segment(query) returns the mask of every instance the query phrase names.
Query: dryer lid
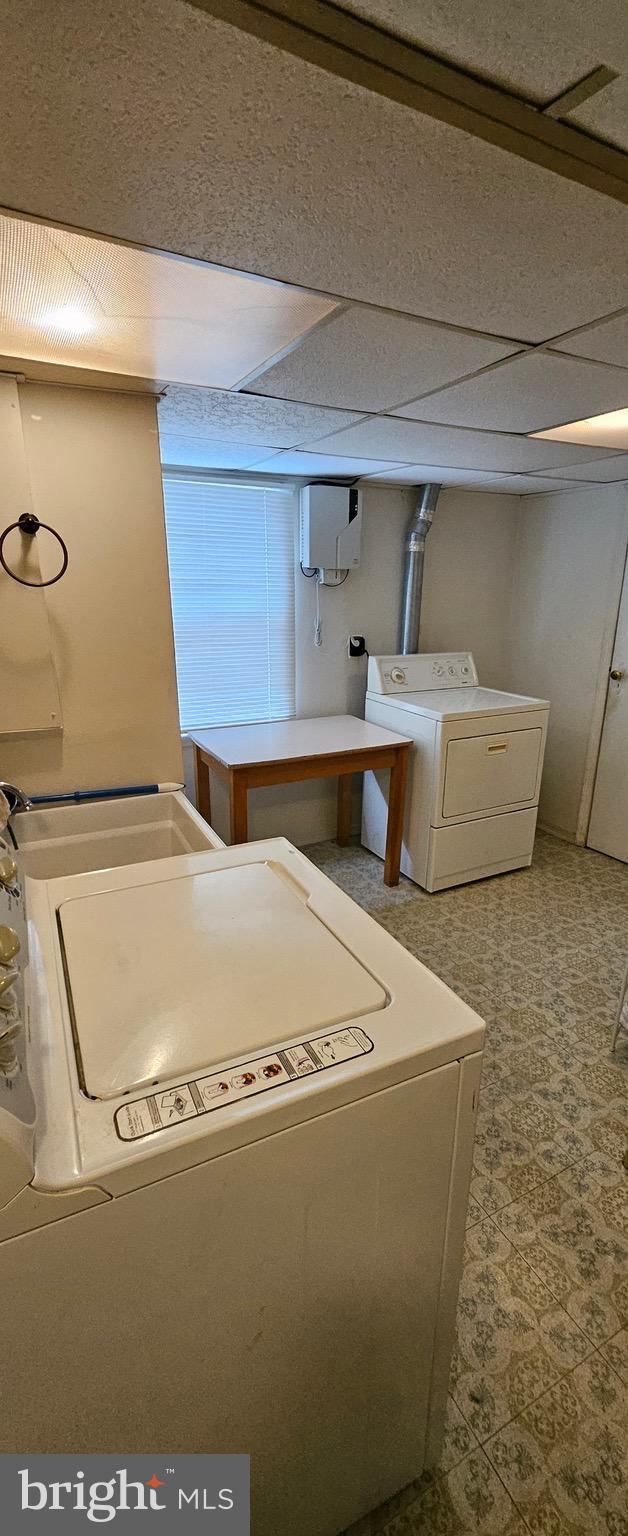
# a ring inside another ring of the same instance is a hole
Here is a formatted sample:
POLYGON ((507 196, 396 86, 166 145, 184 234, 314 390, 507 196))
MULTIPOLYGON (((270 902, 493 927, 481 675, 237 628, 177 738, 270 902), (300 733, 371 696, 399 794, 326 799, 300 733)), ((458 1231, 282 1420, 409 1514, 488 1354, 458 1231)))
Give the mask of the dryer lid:
POLYGON ((61 901, 59 920, 77 1060, 83 1087, 91 1097, 109 1099, 144 1085, 193 1074, 236 1056, 257 1053, 299 1034, 305 1035, 386 1007, 387 994, 366 968, 307 905, 307 897, 284 878, 277 865, 250 863, 113 889, 61 901))
MULTIPOLYGON (((548 702, 537 698, 514 694, 479 686, 462 688, 425 690, 421 692, 406 692, 384 700, 386 705, 393 705, 395 709, 416 713, 440 720, 455 720, 467 717, 515 714, 549 709, 548 702)), ((381 704, 381 698, 371 691, 366 696, 381 704)))

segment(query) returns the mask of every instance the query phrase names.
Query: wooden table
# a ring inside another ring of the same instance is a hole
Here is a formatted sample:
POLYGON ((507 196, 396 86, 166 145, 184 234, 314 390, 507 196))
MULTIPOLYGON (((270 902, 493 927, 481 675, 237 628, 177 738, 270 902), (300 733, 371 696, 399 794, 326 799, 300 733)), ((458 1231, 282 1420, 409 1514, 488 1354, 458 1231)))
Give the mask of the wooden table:
POLYGON ((187 733, 194 745, 197 807, 206 820, 211 821, 209 769, 229 785, 231 843, 248 841, 247 792, 251 788, 332 776, 338 776, 337 841, 346 846, 350 835, 352 774, 370 769, 390 769, 390 778, 384 878, 386 885, 398 884, 408 758, 411 740, 348 714, 310 719, 296 719, 248 725, 219 727, 187 733))

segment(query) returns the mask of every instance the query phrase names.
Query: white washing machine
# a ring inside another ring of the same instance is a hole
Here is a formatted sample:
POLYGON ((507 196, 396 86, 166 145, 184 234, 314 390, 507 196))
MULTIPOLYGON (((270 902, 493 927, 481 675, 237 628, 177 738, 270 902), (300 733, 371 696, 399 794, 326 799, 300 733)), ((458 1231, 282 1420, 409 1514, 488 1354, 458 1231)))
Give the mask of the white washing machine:
MULTIPOLYGON (((368 673, 365 719, 412 738, 401 868, 407 876, 430 892, 531 864, 549 711, 548 701, 480 687, 473 656, 468 652, 371 657, 368 673)), ((387 810, 387 774, 365 774, 361 842, 383 858, 387 810)))
MULTIPOLYGON (((4 1303, 2 1371, 5 1390, 0 1442, 2 1452, 238 1451, 252 1454, 254 1536, 332 1536, 412 1479, 438 1454, 453 1333, 484 1030, 481 1020, 285 840, 274 840, 58 878, 26 879, 30 958, 26 978, 26 1025, 13 1062, 7 1049, 0 1076, 0 1281, 4 1303)), ((0 976, 5 1020, 16 1015, 16 971, 27 954, 19 889, 6 864, 0 915, 0 976)))

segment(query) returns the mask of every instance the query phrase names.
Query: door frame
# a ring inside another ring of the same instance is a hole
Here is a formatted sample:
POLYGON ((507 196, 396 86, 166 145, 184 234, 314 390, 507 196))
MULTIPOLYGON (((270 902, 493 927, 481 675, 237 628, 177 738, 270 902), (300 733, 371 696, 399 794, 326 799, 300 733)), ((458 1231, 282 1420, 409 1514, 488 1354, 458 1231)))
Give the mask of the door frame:
POLYGON ((626 518, 618 532, 613 560, 613 571, 618 573, 611 581, 608 616, 604 627, 600 649, 600 656, 578 816, 575 837, 575 842, 580 845, 586 845, 591 814, 606 707, 608 688, 608 679, 613 656, 624 585, 628 580, 628 487, 624 487, 626 518))

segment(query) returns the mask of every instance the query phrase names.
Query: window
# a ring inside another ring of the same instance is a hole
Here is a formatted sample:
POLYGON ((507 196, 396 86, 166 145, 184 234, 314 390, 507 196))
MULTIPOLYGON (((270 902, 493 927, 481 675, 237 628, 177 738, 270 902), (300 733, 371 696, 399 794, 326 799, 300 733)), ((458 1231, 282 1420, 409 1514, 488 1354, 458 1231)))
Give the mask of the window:
POLYGON ((241 723, 291 717, 295 711, 295 639, 294 600, 295 572, 295 495, 290 486, 199 475, 181 469, 164 471, 164 492, 180 715, 182 730, 228 723, 241 723))

